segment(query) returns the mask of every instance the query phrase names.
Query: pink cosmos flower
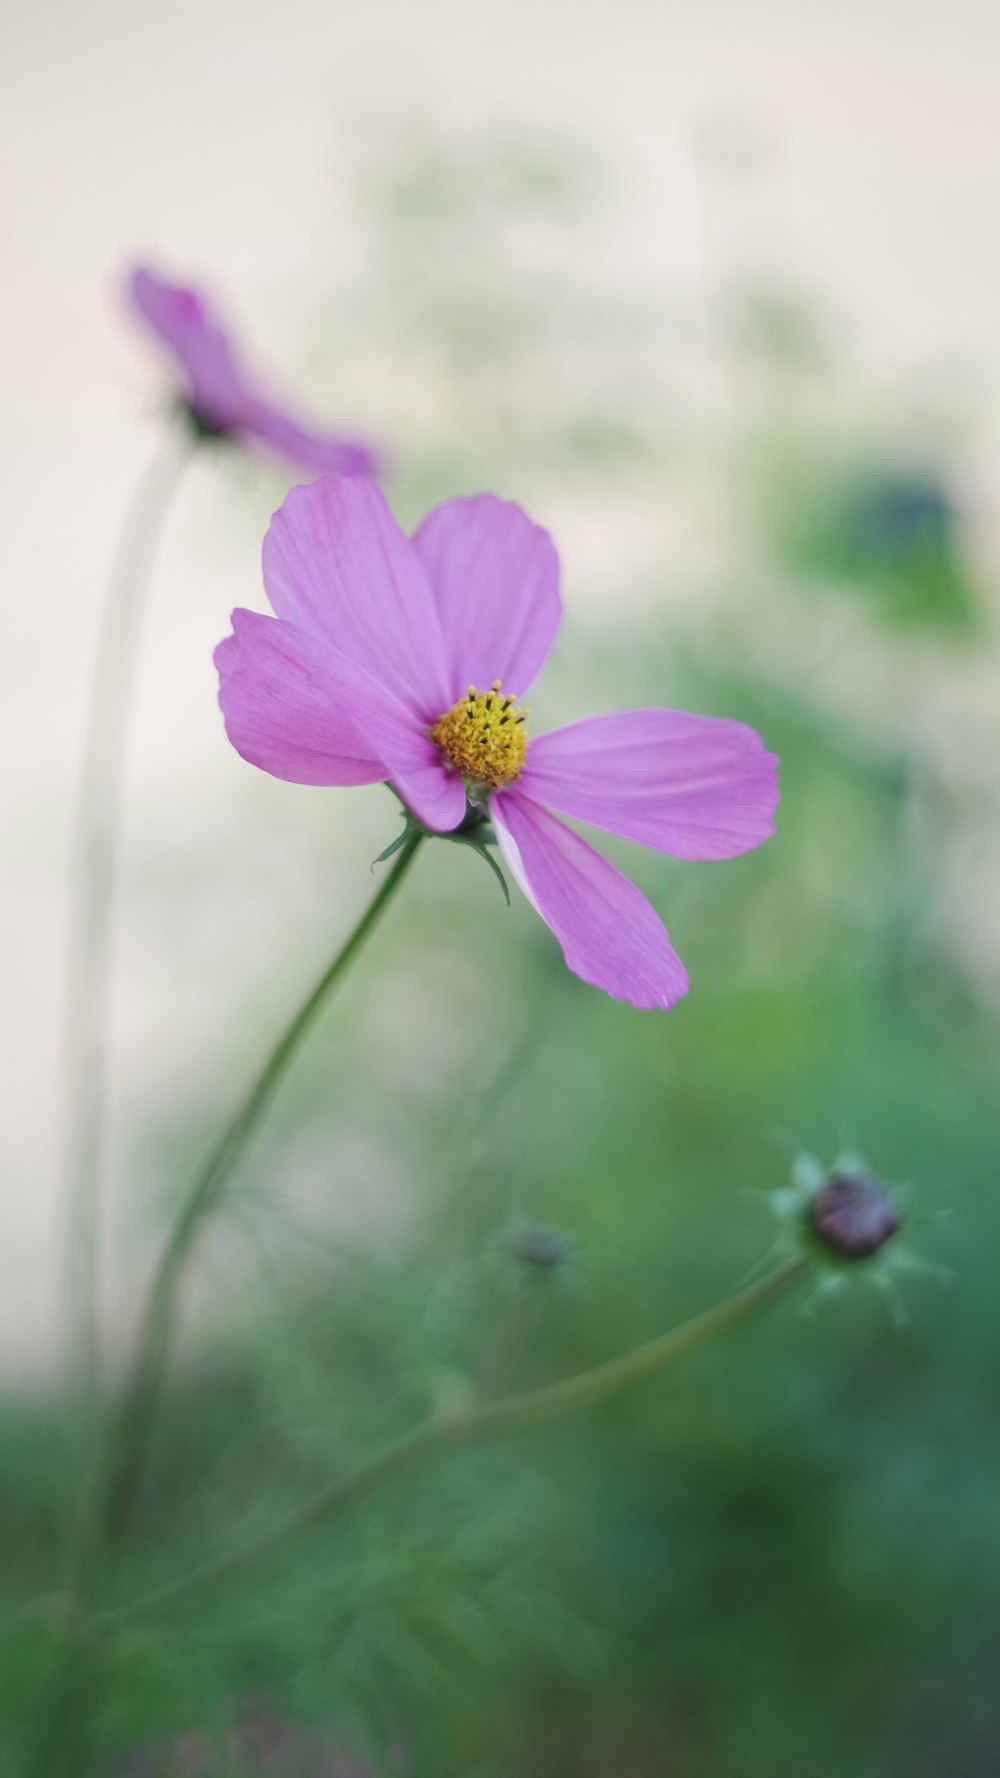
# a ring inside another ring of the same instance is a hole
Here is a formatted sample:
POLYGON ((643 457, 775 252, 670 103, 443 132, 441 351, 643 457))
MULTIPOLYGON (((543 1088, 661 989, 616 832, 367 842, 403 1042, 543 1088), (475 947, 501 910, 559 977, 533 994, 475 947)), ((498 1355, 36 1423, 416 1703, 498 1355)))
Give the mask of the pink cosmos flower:
POLYGON ((191 289, 169 283, 145 266, 136 268, 129 279, 128 292, 134 308, 172 354, 182 372, 182 399, 196 428, 205 434, 229 438, 256 447, 306 470, 367 475, 377 473, 378 460, 368 445, 306 427, 283 406, 270 401, 241 365, 230 338, 201 296, 191 289))
POLYGON ((451 500, 428 514, 411 541, 401 532, 382 493, 361 478, 334 476, 291 490, 263 541, 263 578, 276 618, 236 609, 231 633, 216 650, 222 709, 230 741, 246 760, 279 778, 303 784, 348 786, 389 779, 425 828, 447 834, 466 820, 469 806, 486 808, 510 871, 560 942, 568 966, 584 980, 638 1007, 669 1007, 687 990, 687 975, 655 910, 634 884, 560 819, 565 815, 687 860, 723 859, 745 853, 771 835, 778 797, 777 762, 752 729, 739 722, 656 708, 591 717, 530 738, 518 699, 528 690, 548 656, 561 619, 558 560, 550 537, 519 508, 489 494, 451 500))

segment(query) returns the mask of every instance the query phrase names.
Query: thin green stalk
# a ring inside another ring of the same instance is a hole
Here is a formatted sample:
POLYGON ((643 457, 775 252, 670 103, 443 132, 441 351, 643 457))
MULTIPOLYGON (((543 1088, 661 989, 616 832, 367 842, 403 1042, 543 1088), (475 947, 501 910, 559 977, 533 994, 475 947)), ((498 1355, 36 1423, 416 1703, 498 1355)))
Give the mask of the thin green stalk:
POLYGON ((288 1541, 338 1516, 374 1490, 383 1481, 441 1448, 507 1436, 607 1402, 755 1313, 808 1268, 809 1259, 798 1255, 707 1311, 619 1357, 548 1386, 491 1404, 433 1419, 389 1445, 331 1485, 321 1489, 263 1534, 210 1562, 193 1573, 121 1609, 103 1614, 98 1621, 102 1629, 115 1629, 167 1611, 214 1586, 229 1581, 274 1556, 288 1541))
POLYGON ((411 828, 371 903, 272 1051, 254 1083, 197 1175, 162 1255, 153 1283, 128 1379, 110 1429, 98 1541, 117 1542, 125 1530, 156 1409, 171 1340, 178 1283, 198 1231, 217 1203, 227 1182, 311 1025, 398 891, 425 835, 411 828))
POLYGON ((101 1263, 105 1158, 109 994, 118 861, 130 711, 143 623, 157 540, 182 471, 191 454, 192 440, 172 434, 167 449, 160 449, 142 474, 126 519, 101 616, 95 669, 83 740, 72 902, 66 1048, 67 1101, 65 1143, 69 1241, 69 1350, 88 1394, 95 1389, 101 1363, 101 1263))

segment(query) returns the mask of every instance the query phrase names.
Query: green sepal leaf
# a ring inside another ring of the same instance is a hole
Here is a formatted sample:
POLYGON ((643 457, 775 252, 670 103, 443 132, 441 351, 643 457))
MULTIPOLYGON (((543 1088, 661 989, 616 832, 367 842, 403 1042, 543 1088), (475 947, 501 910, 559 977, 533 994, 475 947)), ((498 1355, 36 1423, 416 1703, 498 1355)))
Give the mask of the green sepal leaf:
POLYGON ((385 862, 404 846, 415 829, 413 824, 408 823, 401 832, 373 861, 370 868, 373 873, 378 864, 385 862))
POLYGON ((454 832, 441 837, 468 847, 482 857, 500 884, 507 906, 510 907, 510 894, 506 879, 500 866, 487 848, 488 842, 476 832, 470 833, 454 832))
POLYGON ((406 819, 404 830, 373 862, 371 868, 387 860, 403 846, 410 834, 419 831, 432 838, 468 846, 484 859, 499 883, 508 907, 510 906, 510 893, 503 870, 487 848, 498 846, 497 838, 489 820, 488 812, 471 797, 468 802, 465 820, 460 828, 447 832, 438 832, 427 828, 415 818, 393 783, 386 779, 386 786, 399 802, 406 819))

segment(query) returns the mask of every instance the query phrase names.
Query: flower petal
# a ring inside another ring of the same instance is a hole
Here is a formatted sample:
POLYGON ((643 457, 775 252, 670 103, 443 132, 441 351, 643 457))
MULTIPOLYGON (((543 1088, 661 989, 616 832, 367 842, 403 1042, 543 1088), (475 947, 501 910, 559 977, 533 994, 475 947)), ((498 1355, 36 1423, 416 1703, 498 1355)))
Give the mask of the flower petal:
POLYGON ((311 429, 280 407, 262 399, 254 399, 249 405, 240 429, 289 462, 321 474, 337 472, 352 475, 372 476, 380 471, 380 459, 366 443, 311 429))
POLYGON ((688 977, 660 918, 640 890, 586 842, 555 817, 515 791, 506 790, 491 797, 491 812, 500 847, 514 877, 561 943, 567 966, 585 981, 641 1008, 670 1008, 687 990, 688 977))
POLYGON ((321 639, 376 678, 425 725, 431 723, 453 702, 439 620, 428 583, 412 546, 397 525, 385 497, 372 483, 362 477, 337 475, 292 489, 271 523, 262 548, 265 589, 277 614, 321 639))
POLYGON ((779 796, 777 756, 766 751, 756 731, 741 722, 654 708, 588 718, 531 739, 518 790, 537 803, 689 861, 731 858, 756 847, 772 834, 779 796))
POLYGON ((285 406, 258 393, 238 362, 231 340, 203 298, 194 289, 171 284, 144 266, 133 271, 129 287, 133 305, 174 355, 186 373, 186 396, 202 418, 247 442, 256 442, 286 461, 317 473, 375 474, 380 464, 368 444, 302 425, 285 406))
POLYGON ((292 625, 239 608, 232 613, 233 632, 220 643, 213 656, 220 676, 219 699, 230 741, 243 758, 275 776, 293 782, 317 785, 354 785, 380 781, 386 776, 386 765, 333 701, 322 683, 315 641, 292 625))
POLYGON ((219 699, 230 740, 242 757, 273 775, 299 783, 348 786, 393 778, 406 802, 426 825, 444 832, 459 824, 465 812, 465 791, 460 779, 443 768, 440 755, 409 712, 366 671, 327 644, 286 621, 239 609, 232 613, 233 633, 220 644, 214 655, 220 676, 219 699))
POLYGON ((484 690, 500 677, 505 691, 520 698, 532 683, 548 656, 562 616, 558 558, 548 532, 533 523, 520 507, 485 493, 476 497, 454 499, 429 512, 412 540, 432 586, 444 633, 451 683, 450 703, 465 693, 471 683, 484 690))
POLYGON ((228 335, 211 314, 205 301, 192 289, 171 284, 144 266, 133 271, 129 290, 135 307, 179 362, 186 375, 188 399, 203 417, 224 429, 240 426, 249 408, 249 395, 228 335))

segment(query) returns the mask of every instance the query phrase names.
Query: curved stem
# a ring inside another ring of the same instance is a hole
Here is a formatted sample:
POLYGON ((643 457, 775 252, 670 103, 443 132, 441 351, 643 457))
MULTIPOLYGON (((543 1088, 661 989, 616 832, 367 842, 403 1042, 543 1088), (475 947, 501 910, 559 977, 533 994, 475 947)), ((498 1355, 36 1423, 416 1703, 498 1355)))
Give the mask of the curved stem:
POLYGON ((250 1137, 259 1124, 303 1038, 402 884, 425 834, 411 828, 367 910, 275 1045, 257 1078, 196 1177, 162 1255, 152 1285, 136 1351, 118 1410, 110 1427, 102 1509, 103 1525, 97 1536, 118 1541, 127 1522, 159 1394, 172 1335, 177 1285, 199 1228, 217 1202, 250 1137))
POLYGON ((103 1614, 99 1621, 108 1630, 158 1614, 267 1560, 291 1539, 340 1515, 390 1476, 444 1447, 509 1435, 603 1403, 653 1375, 757 1311, 808 1268, 809 1258, 798 1255, 707 1311, 623 1355, 551 1385, 494 1403, 426 1422, 305 1501, 266 1532, 200 1568, 192 1574, 118 1610, 103 1614))
POLYGON ((172 435, 167 450, 160 449, 143 472, 127 515, 100 622, 96 661, 83 741, 72 899, 66 1050, 67 1100, 65 1140, 69 1238, 70 1350, 88 1389, 95 1387, 100 1365, 100 1305, 107 1082, 107 1032, 115 895, 130 708, 155 547, 168 507, 192 448, 192 440, 172 435))

